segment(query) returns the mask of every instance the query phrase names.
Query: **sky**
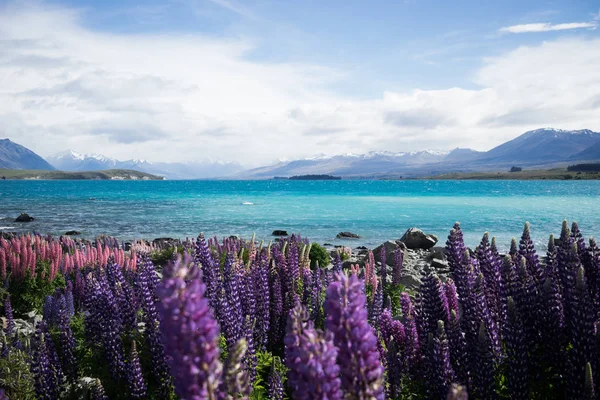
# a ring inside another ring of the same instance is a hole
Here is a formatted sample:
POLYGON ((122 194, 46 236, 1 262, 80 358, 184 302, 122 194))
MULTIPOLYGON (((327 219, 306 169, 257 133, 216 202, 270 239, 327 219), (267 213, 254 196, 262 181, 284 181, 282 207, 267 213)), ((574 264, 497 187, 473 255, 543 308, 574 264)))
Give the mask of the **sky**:
POLYGON ((482 0, 433 1, 429 0, 362 1, 356 0, 199 0, 121 1, 116 0, 0 1, 0 137, 7 137, 46 157, 69 148, 82 153, 98 153, 121 159, 141 158, 153 161, 233 161, 249 167, 311 156, 384 151, 450 150, 459 146, 485 151, 532 129, 543 127, 600 130, 600 1, 482 0))

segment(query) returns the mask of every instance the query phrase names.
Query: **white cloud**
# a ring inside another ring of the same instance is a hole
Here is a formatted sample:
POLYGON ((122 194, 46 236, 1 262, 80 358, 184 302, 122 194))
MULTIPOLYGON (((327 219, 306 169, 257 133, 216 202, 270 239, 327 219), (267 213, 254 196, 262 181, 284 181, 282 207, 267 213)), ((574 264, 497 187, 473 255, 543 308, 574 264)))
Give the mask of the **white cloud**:
POLYGON ((236 3, 229 0, 207 0, 214 4, 224 8, 235 13, 245 17, 254 18, 254 14, 248 9, 236 3))
POLYGON ((578 29, 596 29, 598 24, 591 22, 574 22, 572 23, 563 23, 559 24, 543 23, 536 23, 516 25, 500 28, 498 32, 505 33, 530 33, 537 32, 560 31, 578 29))
POLYGON ((69 147, 82 153, 95 152, 118 158, 141 158, 159 161, 222 159, 254 166, 283 158, 303 157, 321 153, 357 153, 384 149, 394 151, 433 148, 449 149, 456 146, 488 149, 529 129, 550 125, 560 128, 600 128, 600 39, 570 38, 517 49, 487 61, 472 77, 477 89, 412 90, 403 92, 384 92, 380 98, 362 99, 340 95, 332 89, 333 84, 353 85, 353 76, 324 66, 314 65, 249 61, 247 55, 261 44, 243 38, 225 39, 187 34, 111 34, 92 31, 82 26, 79 12, 58 8, 17 8, 9 6, 0 9, 0 137, 6 136, 46 156, 69 147))

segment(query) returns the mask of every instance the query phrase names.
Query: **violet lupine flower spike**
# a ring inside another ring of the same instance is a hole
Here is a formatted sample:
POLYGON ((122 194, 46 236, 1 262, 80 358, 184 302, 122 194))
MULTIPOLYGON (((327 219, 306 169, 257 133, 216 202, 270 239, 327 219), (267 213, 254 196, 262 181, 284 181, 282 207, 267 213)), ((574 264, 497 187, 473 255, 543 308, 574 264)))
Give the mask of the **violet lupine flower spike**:
POLYGON ((107 395, 106 394, 102 384, 100 380, 96 378, 96 382, 93 385, 90 391, 90 396, 91 400, 109 400, 107 395))
POLYGON ((509 297, 507 307, 507 321, 505 329, 505 337, 507 361, 507 383, 511 399, 525 399, 529 398, 528 381, 528 361, 527 357, 528 353, 525 337, 525 332, 522 321, 512 297, 509 297))
POLYGON ((4 303, 4 311, 5 317, 7 321, 6 332, 7 335, 12 335, 15 329, 15 324, 13 315, 13 311, 10 299, 10 295, 6 295, 4 303))
POLYGON ((161 319, 160 327, 164 340, 165 350, 171 369, 175 384, 175 392, 180 397, 188 399, 216 399, 218 395, 218 388, 222 372, 222 365, 219 358, 219 326, 211 311, 208 301, 204 296, 206 289, 200 278, 200 270, 196 268, 190 269, 188 260, 183 261, 179 259, 175 264, 168 265, 163 271, 163 278, 156 291, 159 298, 158 309, 161 319))
POLYGON ((311 322, 305 323, 308 318, 308 314, 303 306, 298 305, 290 311, 286 330, 285 345, 286 365, 289 371, 289 384, 292 390, 294 399, 303 400, 342 400, 342 394, 340 388, 339 367, 336 362, 338 352, 333 343, 333 336, 330 332, 326 334, 319 330, 315 330, 311 322))
POLYGON ((230 351, 223 367, 223 377, 220 389, 221 395, 226 399, 234 399, 241 395, 245 398, 249 395, 251 390, 248 371, 244 369, 243 360, 248 349, 248 344, 245 338, 241 338, 230 351))
POLYGON ((145 382, 142 373, 142 371, 138 353, 136 347, 135 341, 133 341, 131 347, 131 348, 128 366, 128 380, 130 392, 130 396, 134 399, 142 399, 146 397, 147 390, 145 382))
POLYGON ((394 264, 392 278, 392 285, 396 286, 401 284, 403 268, 404 251, 400 247, 394 251, 394 264))
POLYGON ((373 399, 382 400, 384 396, 384 389, 383 370, 377 346, 377 338, 372 327, 367 322, 366 298, 363 291, 363 283, 355 274, 349 277, 344 274, 339 274, 336 281, 331 283, 327 289, 325 306, 327 315, 326 326, 328 330, 334 334, 334 344, 339 348, 338 363, 340 365, 342 386, 348 399, 373 399))
POLYGON ((492 349, 492 345, 483 320, 480 325, 476 349, 475 363, 473 366, 473 381, 474 391, 477 399, 495 399, 495 378, 494 355, 492 349))
POLYGON ((449 387, 454 380, 454 372, 451 365, 448 339, 445 332, 443 320, 438 321, 437 331, 433 341, 433 346, 432 363, 435 369, 433 375, 435 383, 437 386, 439 398, 443 399, 445 395, 447 395, 449 387))
POLYGON ((283 400, 284 396, 284 390, 282 381, 281 376, 274 366, 273 366, 269 375, 269 399, 274 400, 283 400))

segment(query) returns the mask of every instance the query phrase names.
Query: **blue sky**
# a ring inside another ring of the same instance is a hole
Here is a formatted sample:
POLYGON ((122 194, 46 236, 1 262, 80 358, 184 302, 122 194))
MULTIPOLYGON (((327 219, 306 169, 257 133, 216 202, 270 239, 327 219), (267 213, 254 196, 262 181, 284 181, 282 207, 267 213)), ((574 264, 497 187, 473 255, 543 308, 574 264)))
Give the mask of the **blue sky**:
POLYGON ((46 155, 70 147, 82 152, 97 151, 121 158, 129 156, 162 160, 215 158, 254 164, 321 153, 415 150, 434 147, 448 149, 458 146, 484 150, 537 126, 600 129, 600 99, 593 96, 600 83, 600 19, 600 4, 596 1, 441 1, 419 0, 389 1, 270 1, 186 0, 129 2, 111 1, 0 1, 0 43, 7 52, 0 59, 0 83, 7 83, 0 95, 0 104, 8 104, 0 113, 7 135, 46 155), (262 140, 274 144, 271 150, 258 143, 262 140), (167 142, 173 151, 163 151, 167 142))

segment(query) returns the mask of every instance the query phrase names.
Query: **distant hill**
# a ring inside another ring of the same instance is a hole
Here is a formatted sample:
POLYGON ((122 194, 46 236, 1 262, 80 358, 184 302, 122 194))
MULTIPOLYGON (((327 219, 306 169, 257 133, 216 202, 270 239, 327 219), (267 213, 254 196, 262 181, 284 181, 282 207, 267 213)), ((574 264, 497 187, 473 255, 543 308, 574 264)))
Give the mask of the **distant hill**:
POLYGON ((91 171, 111 169, 126 169, 144 172, 155 175, 165 176, 169 179, 200 179, 226 177, 244 170, 239 164, 226 162, 203 162, 181 163, 156 163, 145 160, 134 159, 122 161, 112 158, 97 154, 81 154, 70 150, 66 150, 53 156, 48 157, 48 161, 59 170, 70 171, 91 171))
POLYGON ((576 154, 581 152, 600 141, 600 132, 594 132, 587 129, 570 131, 566 130, 548 128, 544 128, 527 132, 514 139, 492 149, 483 154, 480 160, 485 161, 496 161, 509 162, 526 161, 527 163, 540 162, 554 162, 558 160, 565 160, 576 154))
POLYGON ((239 178, 263 179, 278 176, 325 174, 340 176, 345 178, 392 179, 401 176, 406 178, 439 175, 453 172, 466 173, 507 170, 514 166, 539 169, 565 167, 574 160, 600 161, 600 133, 585 129, 572 131, 549 128, 543 128, 527 132, 486 152, 481 152, 466 148, 457 148, 449 152, 432 150, 412 152, 393 153, 389 152, 372 152, 365 154, 354 154, 338 155, 329 157, 325 156, 283 162, 246 171, 239 174, 239 178))
POLYGON ((18 144, 13 142, 9 139, 0 139, 0 168, 20 170, 26 169, 49 170, 53 170, 56 169, 41 157, 32 151, 18 144))
POLYGON ((0 180, 90 180, 163 180, 163 177, 153 175, 137 171, 130 170, 116 169, 101 171, 63 172, 65 171, 28 170, 27 170, 0 169, 0 180))

